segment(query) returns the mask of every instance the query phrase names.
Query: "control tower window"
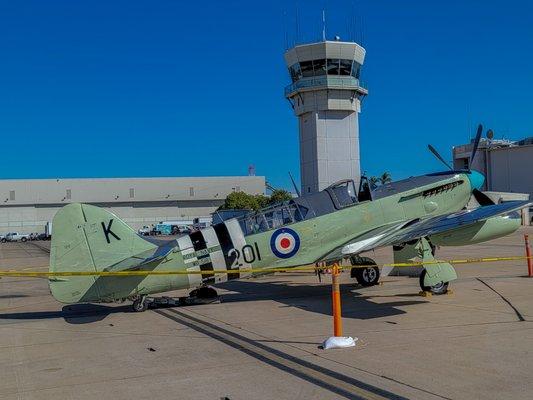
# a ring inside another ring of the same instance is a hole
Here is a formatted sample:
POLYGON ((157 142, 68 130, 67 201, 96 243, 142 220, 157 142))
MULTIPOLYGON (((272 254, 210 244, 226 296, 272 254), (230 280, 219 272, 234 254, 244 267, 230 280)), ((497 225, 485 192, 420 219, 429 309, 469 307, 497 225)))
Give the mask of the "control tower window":
POLYGON ((354 78, 359 79, 360 75, 360 69, 361 65, 358 63, 354 61, 352 67, 352 69, 351 74, 354 78))
POLYGON ((339 68, 340 60, 338 59, 328 59, 327 62, 327 74, 330 75, 339 75, 339 68))
POLYGON ((358 79, 359 75, 360 66, 356 61, 345 59, 317 59, 319 60, 301 61, 300 63, 296 63, 289 67, 289 73, 293 82, 295 82, 302 78, 327 75, 344 76, 352 76, 358 79))
POLYGON ((340 75, 344 76, 348 76, 351 75, 352 65, 352 60, 348 60, 342 59, 340 61, 340 75))
POLYGON ((314 75, 317 76, 325 75, 326 73, 326 60, 324 59, 318 59, 320 60, 315 60, 313 61, 314 75))
POLYGON ((305 78, 314 76, 313 67, 313 61, 302 61, 301 63, 300 61, 300 65, 302 76, 305 78))
POLYGON ((296 63, 290 67, 289 70, 290 75, 293 82, 294 82, 298 80, 302 77, 302 75, 299 63, 296 63))

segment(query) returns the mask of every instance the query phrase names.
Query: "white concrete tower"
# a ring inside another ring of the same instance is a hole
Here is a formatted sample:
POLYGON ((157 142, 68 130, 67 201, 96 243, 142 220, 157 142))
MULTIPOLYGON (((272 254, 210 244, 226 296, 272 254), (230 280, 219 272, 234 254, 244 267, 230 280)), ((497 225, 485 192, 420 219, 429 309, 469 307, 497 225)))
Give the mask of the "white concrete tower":
POLYGON ((361 86, 359 78, 360 72, 365 56, 365 49, 356 43, 337 41, 324 41, 294 47, 285 53, 285 60, 293 83, 285 87, 285 96, 290 102, 299 121, 300 159, 302 194, 316 192, 339 180, 352 178, 358 185, 360 178, 359 132, 358 117, 361 107, 361 99, 369 92, 361 86))

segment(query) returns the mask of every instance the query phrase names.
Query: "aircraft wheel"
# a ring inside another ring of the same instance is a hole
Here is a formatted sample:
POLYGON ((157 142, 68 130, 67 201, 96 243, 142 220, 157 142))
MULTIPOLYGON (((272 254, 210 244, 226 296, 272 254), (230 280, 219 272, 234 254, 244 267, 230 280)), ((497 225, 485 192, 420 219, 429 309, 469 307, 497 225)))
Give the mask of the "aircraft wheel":
POLYGON ((424 284, 424 280, 427 273, 428 272, 424 269, 420 275, 419 279, 419 283, 420 287, 423 291, 430 292, 433 294, 438 295, 446 294, 448 290, 449 282, 440 282, 437 284, 433 286, 425 286, 424 284))
POLYGON ((375 266, 376 262, 369 257, 354 256, 350 258, 350 261, 355 267, 357 264, 358 268, 353 268, 350 272, 350 276, 356 279, 358 283, 362 286, 373 286, 378 284, 380 274, 379 272, 379 268, 375 266), (365 269, 360 267, 365 265, 369 265, 365 269))
POLYGON ((136 312, 142 312, 146 311, 148 307, 148 303, 146 300, 145 296, 142 296, 134 301, 132 305, 133 310, 136 312))
POLYGON ((367 267, 363 268, 353 268, 352 270, 358 283, 363 286, 366 287, 377 285, 380 277, 380 272, 378 267, 367 267))

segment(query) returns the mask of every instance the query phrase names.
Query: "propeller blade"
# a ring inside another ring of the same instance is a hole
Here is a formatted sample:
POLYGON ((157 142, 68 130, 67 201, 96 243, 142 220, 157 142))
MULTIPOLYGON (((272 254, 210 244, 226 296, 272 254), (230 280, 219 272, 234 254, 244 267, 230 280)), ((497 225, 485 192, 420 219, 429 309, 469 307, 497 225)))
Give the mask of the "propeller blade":
POLYGON ((495 203, 485 194, 481 191, 477 189, 473 189, 472 193, 477 202, 482 206, 494 205, 495 203))
POLYGON ((438 152, 431 144, 428 144, 428 149, 432 152, 434 156, 438 159, 451 170, 453 170, 453 169, 448 162, 444 160, 444 159, 438 152))
POLYGON ((470 169, 473 161, 477 151, 481 137, 483 129, 483 127, 480 123, 478 126, 478 127, 471 155, 468 166, 470 171, 470 169))

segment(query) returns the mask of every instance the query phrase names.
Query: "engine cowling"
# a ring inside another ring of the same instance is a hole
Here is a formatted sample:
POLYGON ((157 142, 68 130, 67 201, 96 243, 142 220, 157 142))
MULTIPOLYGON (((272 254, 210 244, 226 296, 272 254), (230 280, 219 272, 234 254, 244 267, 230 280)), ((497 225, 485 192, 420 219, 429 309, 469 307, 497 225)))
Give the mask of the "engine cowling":
POLYGON ((445 246, 457 246, 474 244, 494 239, 508 235, 516 231, 521 226, 521 215, 517 212, 513 212, 506 215, 493 217, 462 228, 455 229, 451 231, 433 235, 430 236, 430 240, 434 245, 445 246))

